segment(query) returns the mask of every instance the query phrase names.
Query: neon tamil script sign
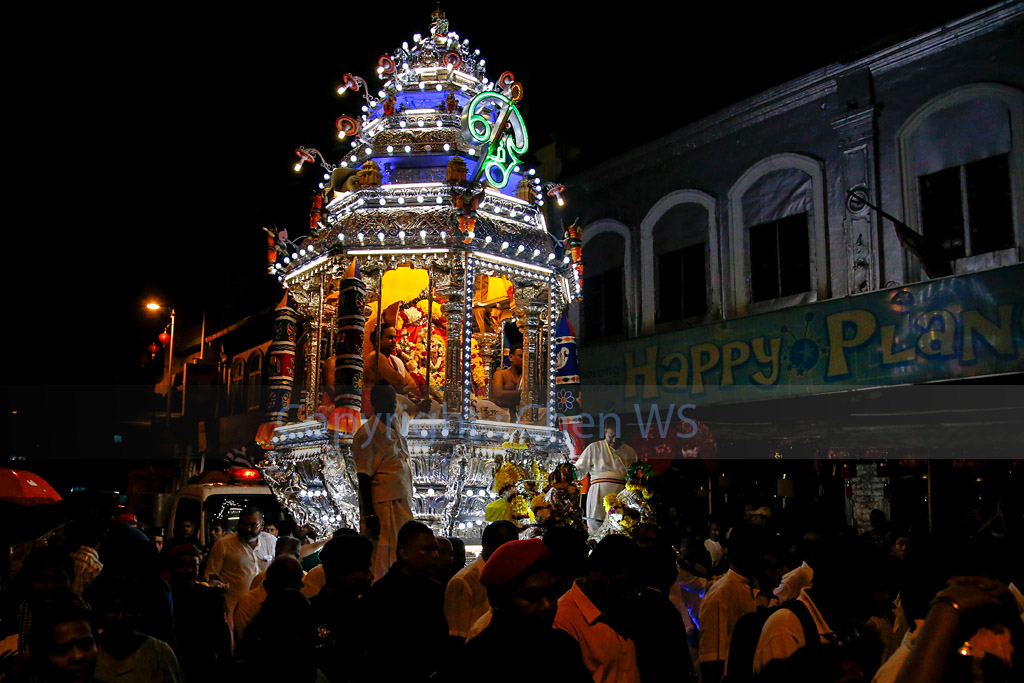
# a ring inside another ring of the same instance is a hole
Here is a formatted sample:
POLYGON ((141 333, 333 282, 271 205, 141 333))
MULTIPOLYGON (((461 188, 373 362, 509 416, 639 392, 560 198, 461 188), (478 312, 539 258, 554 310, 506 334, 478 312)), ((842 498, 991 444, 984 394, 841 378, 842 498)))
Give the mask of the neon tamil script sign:
POLYGON ((521 95, 521 87, 513 87, 513 99, 501 93, 489 91, 480 93, 473 98, 467 107, 463 116, 463 126, 466 137, 470 142, 478 144, 488 143, 487 153, 482 159, 475 178, 483 174, 495 189, 504 188, 508 183, 512 172, 518 170, 522 155, 526 153, 529 143, 527 131, 521 115, 515 104, 521 95))

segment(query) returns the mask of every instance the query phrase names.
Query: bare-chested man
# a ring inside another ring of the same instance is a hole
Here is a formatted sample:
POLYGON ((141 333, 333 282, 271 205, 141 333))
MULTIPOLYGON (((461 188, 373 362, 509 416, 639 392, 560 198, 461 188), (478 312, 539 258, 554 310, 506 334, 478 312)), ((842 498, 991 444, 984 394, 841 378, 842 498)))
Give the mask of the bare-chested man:
MULTIPOLYGON (((385 322, 379 329, 380 336, 378 350, 369 352, 364 358, 363 377, 363 414, 369 417, 374 414, 369 401, 369 392, 374 385, 382 382, 390 385, 399 393, 406 395, 412 399, 416 398, 418 391, 416 383, 406 371, 404 364, 396 354, 397 330, 393 324, 385 322)), ((370 340, 377 342, 377 329, 370 340)))
POLYGON ((500 369, 495 372, 493 378, 492 400, 500 406, 509 410, 513 417, 515 417, 521 400, 522 388, 523 358, 523 349, 521 344, 512 344, 509 351, 510 368, 500 369))

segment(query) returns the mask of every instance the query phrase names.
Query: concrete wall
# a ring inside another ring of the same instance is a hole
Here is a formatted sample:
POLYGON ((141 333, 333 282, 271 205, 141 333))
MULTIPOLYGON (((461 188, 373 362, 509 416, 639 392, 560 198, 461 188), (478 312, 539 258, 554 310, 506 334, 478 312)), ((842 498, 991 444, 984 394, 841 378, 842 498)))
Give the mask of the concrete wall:
MULTIPOLYGON (((796 161, 820 169, 824 203, 824 226, 818 261, 824 272, 815 300, 845 296, 924 279, 915 259, 906 256, 890 223, 868 210, 855 211, 848 203, 847 189, 862 188, 873 203, 900 219, 907 215, 899 146, 899 133, 913 115, 936 98, 962 87, 1002 88, 1010 99, 1024 92, 1024 4, 1005 2, 847 65, 835 64, 763 93, 604 164, 566 183, 584 207, 584 242, 603 231, 629 232, 626 283, 629 337, 654 332, 653 260, 656 249, 649 234, 658 217, 676 201, 705 201, 713 212, 713 247, 718 258, 712 260, 714 298, 721 303, 709 317, 732 317, 750 312, 742 289, 749 270, 744 264, 745 252, 736 239, 744 234, 729 198, 745 175, 757 169, 796 161)), ((1015 260, 1020 260, 1024 207, 1016 205, 1017 250, 1015 260)), ((1018 195, 1024 191, 1020 163, 1010 169, 1018 195)), ((1011 156, 1021 159, 1024 149, 1018 135, 1011 156)))

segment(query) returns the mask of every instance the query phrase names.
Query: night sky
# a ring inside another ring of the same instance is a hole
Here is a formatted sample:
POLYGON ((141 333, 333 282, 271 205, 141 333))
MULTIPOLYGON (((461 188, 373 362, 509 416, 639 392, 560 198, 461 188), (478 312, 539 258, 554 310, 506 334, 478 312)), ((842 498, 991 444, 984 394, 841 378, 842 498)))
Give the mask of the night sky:
MULTIPOLYGON (((335 161, 342 150, 333 125, 337 115, 358 113, 362 95, 334 93, 343 73, 361 75, 377 90, 376 59, 419 32, 427 35, 433 2, 354 5, 282 3, 270 14, 251 4, 218 9, 153 5, 121 12, 91 7, 61 12, 42 6, 22 34, 22 57, 9 67, 15 125, 9 125, 9 166, 20 178, 7 197, 16 218, 7 227, 9 308, 3 335, 5 417, 15 405, 23 411, 94 409, 80 392, 25 393, 23 385, 145 384, 153 375, 140 360, 163 326, 140 308, 148 295, 172 302, 179 314, 177 345, 196 338, 204 309, 209 333, 277 300, 279 287, 266 273, 264 226, 288 229, 292 239, 305 233, 311 194, 321 175, 313 168, 294 174, 294 148, 315 145, 335 161)), ((534 150, 554 140, 580 152, 563 170, 563 178, 772 86, 837 61, 848 61, 991 3, 964 2, 922 10, 905 3, 729 3, 619 3, 613 11, 593 3, 473 3, 444 1, 451 28, 483 51, 490 79, 510 69, 525 86, 524 114, 534 150)))

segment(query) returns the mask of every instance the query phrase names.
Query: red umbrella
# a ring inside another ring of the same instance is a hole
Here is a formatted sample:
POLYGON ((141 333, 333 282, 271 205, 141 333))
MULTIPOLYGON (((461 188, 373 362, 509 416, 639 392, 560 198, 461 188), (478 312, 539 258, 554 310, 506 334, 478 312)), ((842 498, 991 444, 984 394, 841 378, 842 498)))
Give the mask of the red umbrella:
POLYGON ((27 471, 4 468, 0 468, 0 502, 4 502, 25 505, 32 505, 53 504, 63 499, 49 483, 37 475, 27 471))

